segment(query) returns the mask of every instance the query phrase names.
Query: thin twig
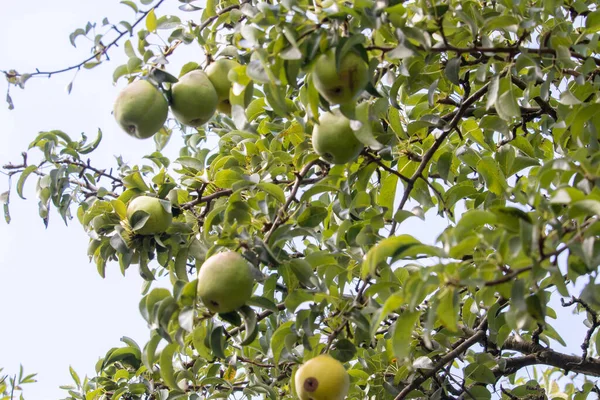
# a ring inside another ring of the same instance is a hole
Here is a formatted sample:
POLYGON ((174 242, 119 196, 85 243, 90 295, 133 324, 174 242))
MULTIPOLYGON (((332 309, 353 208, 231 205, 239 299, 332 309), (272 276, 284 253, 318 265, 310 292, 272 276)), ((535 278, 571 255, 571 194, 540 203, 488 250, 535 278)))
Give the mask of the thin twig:
MULTIPOLYGON (((158 8, 166 0, 161 0, 149 10, 141 12, 141 17, 136 20, 131 26, 131 30, 119 31, 119 35, 111 42, 107 46, 103 46, 101 50, 96 51, 93 55, 87 58, 81 62, 75 65, 58 70, 49 72, 36 70, 36 72, 26 74, 31 77, 43 75, 47 75, 49 77, 56 74, 62 73, 81 68, 85 64, 107 53, 110 48, 117 45, 121 38, 122 38, 128 33, 132 33, 134 28, 153 10, 158 8)), ((8 77, 8 72, 3 71, 6 76, 8 77)), ((17 74, 14 76, 20 76, 25 74, 17 74)))
POLYGON ((283 206, 280 208, 274 221, 264 238, 264 242, 266 243, 277 228, 281 225, 287 221, 288 217, 285 215, 288 209, 292 202, 295 198, 304 178, 308 173, 312 167, 323 162, 319 159, 315 159, 310 162, 303 167, 299 173, 296 173, 296 180, 290 194, 287 199, 283 206))

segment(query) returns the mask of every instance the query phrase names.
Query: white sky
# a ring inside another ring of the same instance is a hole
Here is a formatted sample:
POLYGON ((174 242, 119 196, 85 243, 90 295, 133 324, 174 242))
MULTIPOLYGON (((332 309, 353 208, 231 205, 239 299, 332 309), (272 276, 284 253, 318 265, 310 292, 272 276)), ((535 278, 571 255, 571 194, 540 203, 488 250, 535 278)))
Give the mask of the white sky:
MULTIPOLYGON (((88 239, 76 219, 67 228, 56 213, 51 214, 49 229, 45 229, 38 215, 34 189, 36 180, 32 175, 26 186, 26 201, 19 199, 13 187, 11 202, 12 224, 0 223, 0 314, 0 363, 7 373, 16 373, 21 362, 28 373, 38 372, 38 383, 25 386, 26 400, 61 398, 66 395, 58 386, 72 383, 67 367, 73 366, 80 375, 93 374, 94 364, 110 347, 123 345, 119 340, 123 335, 131 337, 143 346, 148 338, 148 330, 136 307, 140 298, 141 279, 133 266, 123 279, 116 264, 108 264, 106 280, 101 279, 86 255, 88 239)), ((94 165, 101 167, 114 166, 113 155, 122 155, 127 162, 136 163, 154 150, 153 140, 141 141, 130 137, 119 130, 111 114, 112 105, 118 89, 111 84, 113 69, 127 60, 120 46, 109 53, 112 61, 90 71, 82 70, 75 81, 71 95, 67 95, 65 88, 73 77, 73 73, 58 74, 51 79, 37 78, 29 80, 25 91, 12 87, 11 93, 16 109, 9 112, 5 103, 0 102, 0 119, 2 126, 0 133, 0 165, 20 162, 20 155, 40 130, 62 129, 74 138, 82 131, 94 138, 98 127, 104 131, 104 141, 93 155, 94 165)), ((75 64, 87 57, 88 43, 80 37, 77 50, 70 45, 68 35, 88 21, 100 21, 106 16, 113 22, 134 19, 133 11, 116 1, 80 0, 31 0, 26 3, 3 1, 0 17, 0 69, 16 69, 22 73, 36 69, 52 70, 75 64)), ((427 213, 428 225, 414 217, 400 226, 399 233, 409 233, 431 244, 443 228, 444 221, 434 217, 435 211, 427 213)), ((583 330, 572 329, 575 319, 567 318, 566 324, 557 328, 569 344, 569 349, 578 354, 583 330)), ((180 65, 189 60, 200 61, 201 53, 196 46, 178 50, 171 72, 177 75, 180 65)), ((176 133, 164 153, 175 157, 181 144, 181 140, 176 133)), ((177 11, 178 2, 172 1, 158 10, 159 15, 177 11)), ((7 178, 0 174, 0 192, 7 190, 7 178)), ((0 80, 0 101, 4 98, 5 82, 0 80)), ((199 14, 188 14, 197 19, 199 14)))

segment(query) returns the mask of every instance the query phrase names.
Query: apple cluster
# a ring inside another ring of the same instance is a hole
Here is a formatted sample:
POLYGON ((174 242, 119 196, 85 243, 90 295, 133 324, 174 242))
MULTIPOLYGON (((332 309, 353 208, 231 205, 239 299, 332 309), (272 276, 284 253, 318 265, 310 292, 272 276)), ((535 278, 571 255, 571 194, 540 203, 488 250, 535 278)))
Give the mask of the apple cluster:
MULTIPOLYGON (((220 59, 206 67, 206 72, 198 69, 190 71, 180 78, 171 88, 171 96, 170 107, 173 114, 178 121, 187 126, 197 127, 207 122, 217 110, 230 115, 231 105, 229 101, 229 94, 232 83, 228 78, 229 71, 239 65, 236 61, 229 59, 220 59)), ((114 104, 114 114, 115 118, 124 131, 134 137, 141 139, 150 138, 162 128, 168 116, 169 103, 162 92, 152 83, 144 78, 131 83, 120 92, 114 104)))
MULTIPOLYGON (((229 115, 232 111, 229 96, 232 83, 228 77, 229 71, 239 65, 236 61, 229 59, 220 59, 206 67, 206 72, 198 69, 186 73, 171 88, 170 108, 176 119, 184 125, 196 127, 206 123, 218 111, 229 115)), ((332 48, 317 57, 312 67, 311 77, 315 87, 324 100, 334 105, 348 105, 357 100, 369 81, 369 69, 367 63, 353 49, 346 52, 340 60, 336 63, 336 49, 332 48)), ((150 80, 135 80, 121 91, 115 102, 114 115, 120 126, 130 135, 142 139, 151 137, 163 127, 168 115, 169 103, 159 89, 150 80)), ((349 118, 342 114, 339 109, 322 113, 312 132, 313 149, 326 161, 335 164, 343 164, 354 161, 365 146, 358 138, 349 118)), ((359 121, 363 124, 372 124, 368 121, 359 121)))
MULTIPOLYGON (((235 311, 244 305, 252 295, 254 280, 251 268, 247 262, 238 252, 228 251, 215 254, 208 258, 202 265, 198 273, 198 280, 197 293, 204 304, 210 311, 217 313, 227 313, 235 311)), ((172 222, 171 205, 169 201, 149 196, 138 196, 130 201, 127 208, 127 218, 132 230, 135 234, 145 236, 165 233, 172 222)))

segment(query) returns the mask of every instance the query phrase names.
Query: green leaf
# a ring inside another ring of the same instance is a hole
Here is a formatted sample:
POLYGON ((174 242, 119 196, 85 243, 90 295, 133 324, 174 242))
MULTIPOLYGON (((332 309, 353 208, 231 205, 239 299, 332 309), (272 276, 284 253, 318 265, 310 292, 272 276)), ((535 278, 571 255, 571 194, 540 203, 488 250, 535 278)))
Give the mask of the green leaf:
POLYGON ((124 177, 123 180, 124 185, 128 188, 132 188, 142 190, 140 191, 146 192, 150 191, 150 189, 145 182, 140 172, 136 171, 124 177))
POLYGON ((502 172, 499 166, 495 160, 491 156, 486 156, 481 159, 477 164, 477 171, 481 174, 484 179, 486 183, 487 188, 493 193, 499 196, 503 195, 507 187, 506 178, 502 172))
POLYGON ((392 342, 394 356, 400 361, 405 359, 410 355, 412 346, 411 345, 413 338, 413 334, 415 331, 415 326, 418 321, 421 314, 418 312, 410 312, 406 311, 401 313, 394 324, 392 342))
POLYGON ((336 341, 334 345, 330 354, 332 357, 343 363, 351 361, 354 357, 356 353, 356 347, 350 340, 346 339, 341 339, 336 341))
POLYGON ((291 327, 294 323, 294 321, 289 321, 282 324, 276 329, 271 338, 270 346, 275 364, 278 364, 281 352, 285 346, 285 338, 292 332, 291 327))
POLYGON ((495 214, 489 211, 477 210, 471 210, 464 213, 462 217, 457 224, 455 228, 455 236, 460 238, 466 234, 473 232, 476 229, 486 224, 493 224, 496 222, 497 218, 495 214))
POLYGON ((266 297, 258 296, 254 296, 246 302, 247 305, 261 308, 276 312, 278 311, 278 308, 276 304, 267 298, 266 297))
POLYGON ((23 195, 23 187, 25 183, 26 180, 31 173, 37 170, 37 166, 33 165, 30 165, 25 168, 21 173, 18 180, 17 185, 17 193, 22 199, 26 199, 23 195))
POLYGON ((223 326, 218 326, 211 332, 210 339, 210 347, 215 357, 222 359, 226 359, 225 350, 226 344, 226 339, 223 326))
POLYGON ((420 254, 443 256, 442 251, 432 246, 428 246, 424 245, 419 241, 413 237, 405 234, 385 239, 369 250, 362 264, 361 271, 361 278, 366 278, 369 274, 374 275, 378 264, 390 258, 400 257, 403 253, 408 252, 411 248, 415 247, 416 252, 420 254))
POLYGON ((387 318, 389 314, 400 308, 404 302, 404 298, 401 292, 397 292, 389 296, 385 302, 382 308, 376 312, 377 318, 373 318, 371 324, 370 333, 372 337, 375 337, 376 333, 381 327, 381 322, 387 318))
POLYGON ((511 120, 514 118, 521 118, 521 113, 520 108, 513 90, 511 85, 511 89, 507 90, 499 96, 495 104, 498 115, 504 120, 511 120))
MULTIPOLYGON (((78 387, 82 386, 81 385, 81 381, 78 375, 74 369, 70 366, 69 367, 69 371, 73 379, 77 386, 78 387)), ((21 378, 18 380, 21 381, 21 378)))
POLYGON ((218 187, 227 189, 231 189, 236 182, 244 180, 244 175, 235 171, 231 170, 221 170, 216 173, 214 183, 218 187))
POLYGON ((328 212, 327 208, 318 206, 310 206, 305 209, 300 215, 297 220, 298 225, 302 227, 314 228, 320 225, 323 220, 328 216, 328 212))
POLYGON ((183 248, 178 251, 174 263, 174 272, 178 279, 188 282, 189 280, 187 269, 187 264, 189 249, 187 248, 183 248))
POLYGON ((144 365, 148 371, 152 371, 154 364, 156 360, 156 350, 159 343, 162 339, 160 335, 153 333, 150 340, 144 347, 144 350, 141 357, 144 365))
POLYGON ((444 326, 448 329, 453 332, 457 331, 458 316, 459 308, 458 294, 454 288, 448 287, 442 290, 438 297, 437 316, 444 326))
POLYGON ((483 29, 486 33, 495 30, 504 30, 515 33, 518 31, 519 21, 515 16, 509 15, 501 15, 499 16, 494 14, 494 15, 488 18, 485 22, 483 29))
POLYGON ((10 197, 10 193, 11 192, 7 191, 1 194, 0 195, 0 202, 3 206, 4 217, 7 224, 9 224, 11 220, 9 209, 10 197))
POLYGON ((151 32, 155 32, 157 28, 157 18, 155 14, 155 10, 153 7, 148 13, 146 16, 146 29, 151 32))
POLYGON ((135 2, 127 0, 123 0, 119 3, 129 6, 136 14, 139 11, 137 6, 135 3, 135 2))
POLYGON ((178 387, 173 364, 173 357, 175 353, 178 349, 179 345, 175 343, 167 345, 161 352, 159 360, 160 372, 160 376, 166 385, 172 389, 178 389, 178 387))
POLYGON ((496 383, 496 378, 493 372, 487 366, 480 364, 473 363, 465 367, 464 372, 466 378, 478 382, 492 385, 496 383))
POLYGON ((239 311, 241 314, 244 322, 245 330, 245 334, 244 339, 240 343, 241 346, 246 346, 252 343, 258 335, 258 331, 257 316, 253 309, 245 305, 240 308, 239 311))
POLYGON ((599 29, 600 31, 600 10, 596 10, 588 14, 586 18, 586 24, 585 22, 586 30, 587 30, 591 33, 598 32, 599 29))
POLYGON ((311 187, 304 192, 301 197, 300 201, 303 202, 309 199, 313 196, 320 193, 327 192, 335 192, 339 190, 340 189, 334 186, 322 184, 318 184, 311 187))
POLYGON ((277 185, 272 183, 265 182, 261 182, 256 186, 260 189, 264 191, 272 196, 282 204, 286 202, 286 198, 283 189, 277 185))
POLYGON ((150 218, 150 214, 147 212, 143 210, 138 210, 133 213, 129 219, 129 220, 132 230, 136 231, 143 228, 150 218))
POLYGON ((397 175, 391 174, 383 180, 381 188, 379 192, 378 199, 378 204, 382 207, 388 208, 386 209, 385 216, 386 219, 391 219, 393 215, 394 209, 394 201, 396 194, 398 179, 397 175))
POLYGON ((314 273, 311 265, 304 259, 293 259, 289 261, 290 270, 291 269, 301 283, 309 287, 314 287, 316 277, 314 273))
POLYGON ((600 215, 600 201, 589 199, 584 199, 572 203, 569 209, 568 213, 571 218, 575 218, 581 216, 585 216, 600 215))
POLYGON ((451 208, 459 201, 465 198, 476 195, 478 192, 473 185, 473 183, 469 181, 470 182, 463 182, 459 184, 450 187, 450 189, 445 193, 444 198, 444 202, 447 208, 451 208))
POLYGON ((461 58, 457 57, 449 60, 448 61, 444 70, 445 76, 455 85, 460 85, 460 70, 461 58))
POLYGON ((137 370, 141 364, 141 354, 140 350, 135 348, 129 347, 124 347, 110 350, 107 354, 102 364, 101 370, 112 364, 116 362, 120 362, 127 365, 131 366, 137 370))

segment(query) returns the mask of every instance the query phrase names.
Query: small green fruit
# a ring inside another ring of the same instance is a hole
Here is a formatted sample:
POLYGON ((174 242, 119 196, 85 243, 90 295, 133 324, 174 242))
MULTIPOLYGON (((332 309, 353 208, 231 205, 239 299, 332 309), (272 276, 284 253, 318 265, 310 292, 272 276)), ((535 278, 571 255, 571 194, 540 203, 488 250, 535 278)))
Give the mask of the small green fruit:
POLYGON ((349 390, 349 375, 341 363, 327 354, 323 354, 313 358, 308 361, 301 366, 296 373, 295 378, 295 387, 297 395, 301 400, 343 400, 346 396, 349 390))
POLYGON ((319 56, 315 63, 312 75, 314 84, 318 92, 329 102, 335 104, 341 104, 348 103, 356 99, 362 92, 366 86, 369 80, 369 70, 368 66, 362 58, 354 52, 350 51, 345 54, 341 61, 339 71, 336 67, 335 54, 334 48, 326 53, 319 56))
POLYGON ((148 138, 152 136, 162 128, 168 116, 168 102, 160 91, 151 83, 146 80, 137 80, 125 87, 119 94, 115 102, 113 112, 115 118, 118 123, 125 132, 134 137, 142 139, 148 138))
POLYGON ((325 160, 334 164, 344 164, 352 161, 356 159, 362 150, 364 146, 356 137, 350 125, 350 120, 344 116, 338 111, 334 113, 330 112, 321 115, 319 119, 319 124, 313 128, 312 139, 313 147, 316 153, 320 155, 325 160))
POLYGON ((151 235, 163 233, 168 229, 172 222, 172 218, 171 209, 168 201, 158 199, 158 198, 147 196, 140 196, 131 200, 127 208, 127 217, 133 229, 140 219, 148 215, 148 219, 142 227, 138 229, 134 229, 134 233, 141 235, 151 235))
POLYGON ((219 102, 217 106, 218 111, 229 115, 231 113, 230 90, 232 86, 232 82, 229 80, 228 75, 229 71, 239 65, 236 61, 229 59, 219 59, 207 67, 206 72, 217 93, 219 102))
POLYGON ((174 115, 182 124, 195 127, 206 123, 213 115, 216 109, 218 101, 217 92, 205 72, 198 70, 193 70, 181 77, 178 82, 173 85, 172 90, 172 96, 171 109, 174 115))
POLYGON ((206 260, 202 265, 198 273, 198 288, 197 293, 206 307, 211 311, 217 313, 226 313, 231 312, 241 307, 250 299, 253 289, 254 281, 250 267, 247 262, 239 253, 232 251, 228 251, 213 255, 206 260))

